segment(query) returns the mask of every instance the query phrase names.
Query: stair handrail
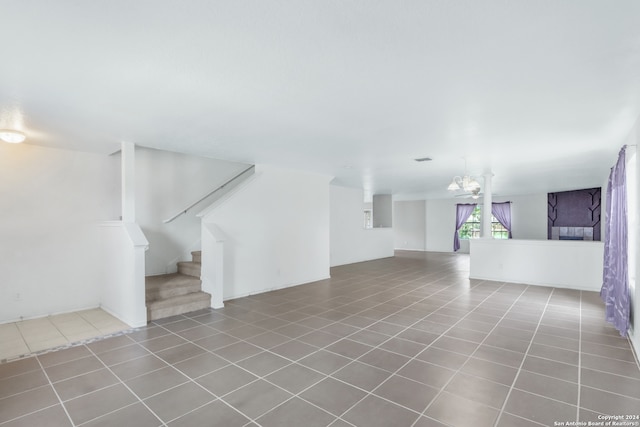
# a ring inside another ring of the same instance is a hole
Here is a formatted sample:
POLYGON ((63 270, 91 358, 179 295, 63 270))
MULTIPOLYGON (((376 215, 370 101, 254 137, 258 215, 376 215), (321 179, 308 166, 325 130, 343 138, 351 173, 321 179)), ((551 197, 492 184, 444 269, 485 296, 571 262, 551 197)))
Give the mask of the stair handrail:
POLYGON ((246 173, 255 168, 255 164, 250 166, 227 181, 202 197, 177 213, 171 217, 162 222, 166 224, 172 222, 180 216, 187 213, 189 210, 217 192, 223 189, 246 173))

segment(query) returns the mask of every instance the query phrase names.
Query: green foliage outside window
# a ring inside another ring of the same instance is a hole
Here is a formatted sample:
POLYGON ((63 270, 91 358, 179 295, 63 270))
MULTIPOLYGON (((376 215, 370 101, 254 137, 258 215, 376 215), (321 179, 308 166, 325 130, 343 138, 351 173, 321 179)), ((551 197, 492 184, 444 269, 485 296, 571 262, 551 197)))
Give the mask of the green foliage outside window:
MULTIPOLYGON (((460 239, 472 239, 480 237, 481 225, 482 221, 481 216, 481 205, 477 205, 468 220, 463 224, 459 231, 459 235, 460 239)), ((492 237, 498 239, 508 239, 508 230, 503 225, 498 222, 496 218, 492 214, 491 219, 491 227, 492 237)))

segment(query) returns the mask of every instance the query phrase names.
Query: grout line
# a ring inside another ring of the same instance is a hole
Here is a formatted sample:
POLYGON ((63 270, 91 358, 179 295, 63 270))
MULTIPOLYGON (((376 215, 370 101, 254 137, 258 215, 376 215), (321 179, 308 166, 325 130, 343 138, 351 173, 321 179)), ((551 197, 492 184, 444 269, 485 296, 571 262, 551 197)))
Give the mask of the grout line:
MULTIPOLYGON (((87 347, 88 351, 117 379, 119 383, 125 387, 135 398, 153 414, 162 424, 164 426, 166 425, 162 419, 136 394, 119 376, 115 374, 111 368, 103 362, 98 355, 91 348, 87 347)), ((127 405, 117 409, 111 412, 115 412, 131 405, 127 405)), ((98 417, 93 418, 96 419, 108 414, 103 414, 98 417)), ((116 385, 115 383, 112 387, 116 385)))
POLYGON ((531 339, 528 347, 518 369, 502 406, 502 407, 494 424, 495 427, 497 427, 501 418, 502 414, 504 413, 512 391, 514 388, 519 376, 523 369, 523 367, 528 355, 534 339, 540 326, 540 323, 549 305, 549 302, 551 299, 555 290, 553 287, 547 298, 547 302, 542 312, 537 326, 531 339))
POLYGON ((582 358, 582 297, 583 293, 581 290, 579 293, 579 310, 578 308, 579 321, 578 330, 579 328, 578 353, 578 384, 576 406, 576 421, 580 421, 581 395, 582 358))
MULTIPOLYGON (((420 413, 383 397, 375 395, 376 397, 418 414, 417 423, 428 408, 444 390, 454 377, 469 361, 476 353, 490 335, 508 315, 510 311, 515 304, 524 300, 523 296, 530 287, 524 287, 518 296, 514 299, 501 317, 495 314, 503 305, 499 300, 494 303, 490 298, 503 289, 508 289, 504 283, 485 295, 482 300, 471 299, 474 308, 469 308, 459 320, 452 324, 448 325, 441 324, 447 328, 440 334, 422 330, 422 332, 429 333, 438 337, 427 345, 411 340, 406 341, 422 346, 421 350, 412 357, 386 349, 383 350, 406 357, 408 361, 394 372, 383 369, 388 375, 384 381, 370 391, 362 389, 354 385, 333 376, 337 372, 356 362, 379 369, 360 360, 364 356, 377 349, 392 339, 403 339, 398 336, 426 319, 433 314, 438 314, 455 318, 456 314, 445 310, 446 306, 453 303, 462 297, 472 294, 474 289, 489 292, 489 288, 484 286, 492 282, 468 280, 465 288, 461 287, 459 274, 456 273, 456 262, 449 258, 447 263, 443 263, 435 272, 417 271, 414 265, 408 262, 398 263, 385 263, 382 267, 367 271, 363 268, 353 275, 339 276, 324 289, 335 291, 336 295, 326 300, 322 291, 316 292, 313 287, 302 287, 295 289, 286 289, 289 293, 284 293, 285 289, 274 291, 274 295, 264 298, 248 296, 246 301, 250 301, 250 304, 228 302, 227 307, 227 314, 220 313, 220 319, 211 323, 203 323, 204 318, 200 321, 195 318, 181 315, 172 321, 160 324, 150 324, 150 326, 163 328, 167 333, 164 337, 173 335, 185 341, 178 345, 189 343, 197 346, 206 352, 172 363, 166 362, 154 352, 144 347, 143 343, 150 340, 139 341, 131 340, 133 344, 138 344, 157 359, 162 361, 165 366, 159 369, 170 366, 177 372, 185 376, 186 381, 179 385, 161 391, 157 394, 167 391, 189 382, 199 385, 196 380, 201 377, 193 378, 182 373, 175 365, 206 354, 211 354, 224 360, 229 364, 210 372, 206 372, 202 376, 208 375, 227 366, 234 366, 250 373, 258 378, 251 382, 225 394, 226 396, 257 381, 262 380, 292 395, 281 403, 272 407, 266 412, 257 416, 258 418, 297 397, 317 408, 329 412, 300 397, 300 395, 320 382, 330 378, 361 390, 365 393, 365 398, 374 394, 377 389, 395 375, 423 384, 419 381, 397 374, 401 369, 429 348, 438 348, 435 342, 473 313, 499 318, 499 319, 489 332, 479 331, 474 332, 486 334, 483 340, 479 343, 459 338, 455 338, 464 341, 471 342, 477 347, 470 355, 462 354, 468 359, 458 369, 424 410, 420 413), (192 328, 188 328, 175 332, 168 330, 164 325, 169 325, 178 321, 191 320, 199 324, 193 328, 205 325, 215 331, 213 335, 220 333, 228 335, 228 331, 240 327, 249 326, 260 327, 260 322, 269 319, 277 319, 287 322, 279 327, 290 325, 299 325, 301 320, 316 318, 330 322, 320 327, 312 327, 305 325, 310 331, 300 336, 292 337, 286 336, 286 341, 278 345, 294 342, 305 343, 300 339, 308 334, 318 331, 327 332, 322 330, 332 325, 344 324, 353 327, 354 331, 346 335, 333 335, 336 340, 324 346, 307 344, 314 348, 313 352, 296 360, 292 360, 271 350, 276 347, 266 348, 246 341, 259 335, 271 332, 281 335, 273 329, 267 329, 260 334, 242 339, 232 335, 236 342, 210 350, 197 344, 192 340, 184 337, 179 334, 192 328), (316 370, 300 363, 303 359, 322 350, 338 355, 327 348, 339 342, 349 339, 354 335, 367 330, 374 325, 384 323, 390 323, 400 330, 393 335, 381 334, 387 339, 376 345, 372 345, 365 342, 355 341, 372 348, 357 357, 347 357, 349 363, 328 374, 316 370), (246 343, 256 347, 262 352, 275 355, 288 361, 287 365, 261 376, 260 376, 237 364, 255 355, 253 354, 233 362, 215 353, 219 350, 238 343, 246 343), (293 393, 264 378, 293 364, 295 363, 320 374, 320 379, 298 392, 293 393), (428 313, 424 316, 414 319, 411 315, 406 318, 416 321, 407 325, 387 322, 387 320, 405 310, 416 306, 428 313), (344 322, 350 318, 354 318, 367 311, 375 311, 377 307, 383 317, 364 317, 371 322, 364 326, 344 322), (238 322, 235 327, 227 330, 214 328, 215 323, 226 319, 238 322), (265 318, 261 320, 246 321, 244 315, 249 313, 258 307, 262 307, 264 311, 257 312, 265 318), (318 312, 310 309, 316 301, 321 301, 317 306, 325 310, 318 312), (290 314, 289 318, 278 317, 277 307, 281 307, 283 315, 290 314), (388 269, 390 265, 399 271, 387 272, 383 275, 378 272, 388 269), (374 293, 363 296, 368 287, 372 285, 374 293), (310 312, 315 312, 315 314, 306 313, 298 310, 305 309, 310 312), (280 299, 279 305, 272 303, 280 299), (344 316, 335 321, 336 316, 344 316), (322 313, 329 317, 321 317, 322 313), (291 321, 292 317, 299 319, 291 321), (419 305, 426 302, 431 304, 419 305), (393 294, 399 291, 403 293, 393 294)), ((552 288, 544 308, 538 319, 535 330, 529 342, 529 346, 525 354, 509 391, 510 394, 521 371, 525 371, 522 367, 536 336, 541 325, 555 327, 559 326, 545 321, 544 314, 551 308, 563 308, 567 306, 550 303, 551 296, 555 290, 552 288)), ((225 404, 236 412, 241 414, 250 420, 246 425, 253 423, 253 419, 235 408, 222 399, 202 386, 199 386, 213 396, 213 400, 187 413, 195 411, 217 400, 225 404)), ((335 418, 331 424, 347 421, 340 418, 360 402, 357 402, 339 416, 330 413, 335 418)), ((580 310, 579 357, 582 357, 582 310, 580 310)), ((135 402, 97 418, 101 418, 137 403, 135 402)), ((498 422, 508 399, 509 395, 507 395, 498 416, 498 422)), ((503 293, 504 298, 512 299, 517 293, 503 293)), ((136 376, 136 378, 158 371, 154 370, 136 376)), ((91 349, 90 352, 102 362, 102 360, 91 349)), ((157 351, 161 352, 177 346, 172 346, 157 351)), ((582 292, 580 292, 580 307, 582 307, 582 292)), ((564 363, 557 360, 541 358, 547 360, 551 360, 557 363, 564 363)), ((114 374, 117 379, 124 385, 124 381, 114 374)), ((124 363, 137 359, 137 357, 119 363, 124 363)), ((581 370, 581 359, 579 359, 578 369, 581 370)), ((548 347, 566 350, 561 347, 549 346, 548 347)), ((143 400, 129 389, 141 402, 143 400)), ((550 335, 561 340, 562 336, 550 335)), ((614 358, 613 360, 623 362, 627 361, 614 358)), ((202 318, 208 313, 200 313, 202 318)), ((187 415, 182 413, 177 419, 187 415)), ((441 349, 445 351, 457 352, 447 349, 441 349)), ((614 373, 605 372, 610 375, 618 375, 614 373)), ((513 366, 503 365, 516 370, 513 366)), ((213 309, 207 312, 216 313, 213 309)), ((106 366, 111 373, 111 367, 106 366)), ((588 332, 593 335, 597 332, 588 332)), ((594 344, 607 345, 595 342, 594 344)), ((440 367, 444 369, 451 369, 446 367, 440 367)), ((516 319, 524 322, 527 320, 516 319)), ((516 327, 515 330, 523 330, 516 327)), ((40 369, 44 369, 40 363, 40 369)), ((40 408, 37 412, 46 408, 40 408)), ((510 414, 519 418, 525 418, 510 414)), ((607 356, 593 355, 599 357, 607 356)), ((483 292, 477 295, 482 296, 483 292)), ((559 328, 558 333, 563 329, 559 328)), ((425 386, 434 387, 427 384, 425 386)), ((486 361, 496 363, 490 360, 486 361)))
POLYGON ((75 425, 69 413, 60 396, 54 386, 48 374, 44 368, 40 360, 36 357, 36 359, 39 365, 41 370, 45 376, 48 382, 50 387, 54 393, 71 424, 72 426, 76 426, 75 425))
MULTIPOLYGON (((363 398, 358 401, 340 415, 340 420, 348 412, 365 399, 370 396, 392 376, 395 375, 408 364, 415 360, 418 356, 433 345, 436 341, 468 316, 473 310, 451 325, 429 344, 428 345, 417 343, 425 347, 417 353, 401 366, 378 385, 370 391, 364 390, 368 393, 363 398)), ((399 335, 422 321, 427 319, 431 314, 435 314, 443 308, 452 303, 467 293, 458 293, 451 299, 442 305, 437 309, 409 325, 404 327, 404 329, 398 332, 387 340, 355 359, 344 367, 346 367, 372 351, 380 347, 387 342, 394 338, 399 338, 398 335, 399 335)), ((419 303, 443 291, 447 290, 455 285, 450 285, 426 297, 407 306, 410 307, 419 303)), ((502 285, 493 291, 477 304, 475 306, 474 310, 502 287, 502 285)), ((485 283, 482 281, 474 286, 469 288, 469 291, 485 283)), ((424 413, 423 410, 415 421, 417 422, 424 413)), ((395 313, 379 320, 381 321, 395 314, 395 313)), ((391 402, 401 407, 405 407, 395 402, 391 402)), ((375 395, 377 397, 389 401, 388 399, 375 395)), ((437 395, 436 396, 432 401, 436 399, 437 395)), ((474 343, 478 346, 480 344, 474 343)), ((418 412, 413 410, 412 410, 414 412, 418 412)), ((405 310, 403 309, 398 311, 405 310)), ((333 377, 331 378, 338 379, 333 377)), ((409 356, 403 355, 407 357, 409 356)))
MULTIPOLYGON (((4 421, 0 422, 0 426, 6 425, 10 423, 14 423, 14 422, 26 417, 37 413, 45 410, 53 408, 58 405, 59 405, 59 403, 55 403, 51 405, 44 407, 38 409, 24 414, 11 419, 8 419, 4 421)), ((46 386, 41 386, 43 387, 47 386, 45 385, 46 386)), ((35 390, 35 387, 34 389, 31 390, 35 390)))
MULTIPOLYGON (((426 408, 422 412, 423 417, 427 411, 443 392, 456 375, 461 372, 463 368, 488 338, 491 334, 506 317, 507 315, 526 291, 530 287, 526 286, 521 291, 517 298, 515 298, 498 322, 494 326, 487 334, 484 339, 480 342, 472 353, 467 356, 467 360, 463 363, 449 379, 441 388, 438 393, 429 403, 426 408)), ((487 296, 486 300, 492 296, 506 285, 504 282, 500 287, 495 290, 491 295, 487 296)), ((500 417, 501 410, 499 409, 496 424, 500 417)), ((467 397, 459 396, 467 400, 467 397)), ((489 406, 478 402, 477 402, 485 406, 489 406)))
MULTIPOLYGON (((221 398, 236 391, 262 379, 272 385, 283 390, 289 394, 293 394, 294 395, 279 404, 275 406, 268 411, 260 415, 258 418, 263 416, 272 411, 278 407, 286 403, 290 400, 296 397, 300 398, 299 395, 301 393, 312 387, 326 378, 323 378, 314 383, 302 390, 296 394, 294 394, 276 384, 273 383, 266 379, 265 376, 262 376, 257 379, 234 390, 229 392, 221 397, 221 398)), ((452 285, 447 286, 420 299, 420 300, 413 303, 408 306, 400 306, 399 309, 392 313, 391 313, 384 317, 387 318, 395 314, 399 311, 401 311, 411 306, 423 301, 428 298, 443 291, 448 290, 452 285)), ((304 368, 310 369, 321 374, 326 377, 330 377, 334 379, 343 383, 359 389, 363 391, 368 394, 372 394, 368 391, 360 388, 352 384, 346 382, 338 378, 333 377, 332 374, 328 375, 309 367, 304 368)), ((225 360, 229 361, 233 365, 248 372, 253 375, 256 376, 255 374, 242 367, 237 365, 237 362, 240 362, 256 355, 248 356, 247 358, 241 359, 235 362, 232 362, 219 355, 216 354, 209 350, 204 349, 214 354, 219 357, 221 357, 225 360)), ((289 366, 297 362, 290 359, 282 355, 275 353, 271 352, 270 349, 265 349, 265 351, 276 355, 292 362, 292 363, 281 368, 266 375, 268 376, 272 374, 289 366)), ((326 346, 317 349, 316 352, 329 346, 334 344, 334 343, 342 340, 365 329, 366 328, 361 328, 353 327, 357 329, 357 330, 339 339, 333 343, 329 344, 326 346)), ((405 326, 404 329, 400 331, 393 336, 390 337, 382 343, 379 345, 381 345, 408 329, 411 326, 405 326)), ((304 401, 333 416, 336 416, 330 413, 324 409, 319 407, 311 402, 305 400, 305 399, 301 398, 304 401)), ((439 310, 446 305, 452 302, 456 299, 463 295, 457 295, 456 297, 434 311, 435 312, 439 310)), ((418 323, 433 313, 433 312, 421 318, 411 325, 418 323)), ((393 299, 409 294, 415 290, 415 289, 395 297, 391 299, 393 299)), ((349 358, 347 359, 351 359, 351 362, 336 371, 340 370, 356 361, 356 359, 349 358)), ((417 412, 391 401, 390 402, 407 409, 413 412, 417 412)), ((341 321, 335 321, 330 324, 325 326, 326 327, 335 324, 339 324, 341 321)), ((288 342, 293 341, 297 341, 297 338, 291 338, 288 342)), ((369 294, 367 297, 356 300, 356 301, 369 298, 370 296, 369 294)), ((377 305, 380 305, 386 303, 391 300, 388 300, 377 305)), ((374 347, 365 354, 366 354, 378 347, 374 347)), ((246 414, 242 414, 250 419, 253 419, 246 414)), ((394 287, 398 287, 404 285, 401 283, 394 287)), ((365 309, 355 314, 360 313, 369 309, 365 309)), ((442 279, 437 279, 434 283, 439 281, 444 278, 440 278, 442 279)), ((176 335, 178 334, 172 331, 168 331, 176 335)), ((244 339, 239 341, 247 343, 244 339)), ((198 345, 194 342, 188 341, 195 345, 198 345)), ((326 311, 331 311, 334 309, 329 309, 326 311)), ((382 291, 376 294, 384 293, 382 291)), ((381 321, 383 320, 381 319, 374 323, 381 321)), ((229 346, 223 346, 222 349, 229 346)), ((388 401, 388 399, 381 398, 388 401)), ((305 356, 302 358, 300 358, 301 361, 305 356)), ((426 284, 422 286, 427 286, 426 284)), ((232 343, 228 345, 233 345, 232 343)), ((330 351, 329 349, 325 351, 330 351)), ((362 357, 364 355, 358 357, 362 357)), ((286 343, 281 344, 282 345, 286 343)))

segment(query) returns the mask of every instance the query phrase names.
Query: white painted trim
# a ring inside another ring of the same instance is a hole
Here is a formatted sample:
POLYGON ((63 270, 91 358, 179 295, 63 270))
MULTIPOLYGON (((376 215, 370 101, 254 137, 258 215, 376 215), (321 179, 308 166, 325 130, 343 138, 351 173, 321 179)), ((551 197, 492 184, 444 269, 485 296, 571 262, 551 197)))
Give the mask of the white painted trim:
POLYGON ((202 290, 211 295, 211 307, 215 309, 224 307, 223 301, 226 278, 224 268, 225 246, 224 248, 225 234, 215 223, 206 223, 202 220, 201 227, 201 243, 202 257, 201 272, 202 290))
POLYGON ((79 308, 71 310, 56 312, 44 315, 31 316, 23 318, 19 318, 14 320, 7 320, 0 322, 0 326, 2 324, 16 323, 29 320, 41 319, 44 318, 60 315, 72 313, 83 311, 92 310, 98 308, 103 308, 99 305, 94 305, 83 308, 79 308))
POLYGON ((147 321, 147 312, 145 298, 145 252, 149 246, 147 239, 137 223, 109 221, 101 224, 102 231, 103 261, 105 270, 100 284, 100 305, 102 309, 131 326, 136 325, 145 325, 147 321))
POLYGON ((101 309, 109 314, 114 317, 128 325, 131 328, 136 328, 143 327, 147 325, 147 323, 146 318, 143 322, 141 319, 130 319, 123 316, 121 316, 115 313, 108 308, 106 307, 100 306, 101 309))
POLYGON ((640 369, 640 342, 634 337, 637 335, 633 330, 629 330, 629 340, 631 344, 632 351, 633 351, 636 363, 640 369))
POLYGON ((393 249, 395 250, 406 251, 424 252, 427 252, 426 249, 422 248, 405 248, 397 247, 393 249))
POLYGON ((134 247, 138 248, 143 247, 146 251, 149 247, 149 243, 145 236, 140 227, 137 223, 127 222, 123 222, 123 226, 130 240, 134 247))
POLYGON ((330 275, 325 277, 318 278, 307 282, 307 281, 299 283, 288 284, 281 286, 269 288, 264 289, 257 292, 245 293, 232 296, 224 298, 224 301, 227 301, 235 299, 242 298, 253 295, 257 295, 268 292, 284 289, 292 287, 306 285, 310 285, 316 282, 329 279, 332 277, 330 275))

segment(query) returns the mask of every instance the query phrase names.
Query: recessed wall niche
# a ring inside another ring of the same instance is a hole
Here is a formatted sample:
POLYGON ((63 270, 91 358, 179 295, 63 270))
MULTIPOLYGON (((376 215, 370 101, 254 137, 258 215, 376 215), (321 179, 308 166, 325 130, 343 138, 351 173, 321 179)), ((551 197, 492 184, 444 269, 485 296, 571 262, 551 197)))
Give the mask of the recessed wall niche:
POLYGON ((601 188, 586 189, 552 193, 548 193, 548 239, 559 240, 601 240, 601 188))

